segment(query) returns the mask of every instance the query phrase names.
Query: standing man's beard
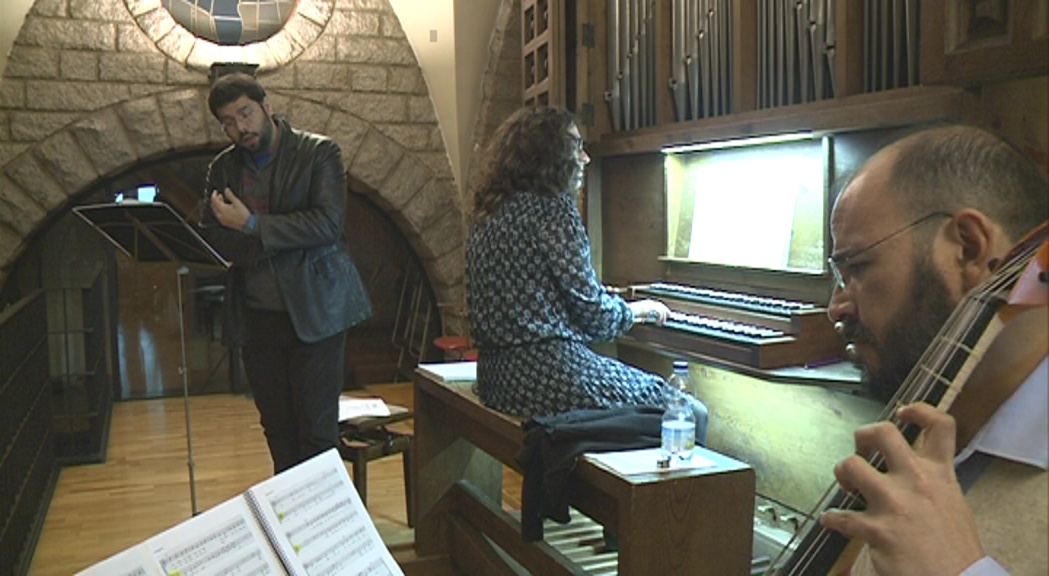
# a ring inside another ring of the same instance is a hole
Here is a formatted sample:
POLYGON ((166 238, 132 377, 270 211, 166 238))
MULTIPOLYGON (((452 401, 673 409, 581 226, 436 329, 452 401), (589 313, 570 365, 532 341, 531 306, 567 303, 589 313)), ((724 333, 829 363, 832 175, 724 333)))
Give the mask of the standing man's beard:
POLYGON ((883 338, 876 339, 860 324, 846 326, 845 335, 849 342, 861 342, 872 347, 881 363, 874 370, 862 365, 864 383, 876 399, 885 402, 890 400, 934 339, 956 306, 942 277, 932 264, 927 255, 913 265, 908 301, 891 322, 883 338))
POLYGON ((267 122, 262 125, 258 133, 250 133, 242 134, 240 140, 239 144, 250 153, 254 155, 258 155, 267 152, 272 144, 275 127, 272 118, 267 118, 267 122), (254 136, 255 140, 252 146, 244 145, 244 139, 249 136, 254 136))

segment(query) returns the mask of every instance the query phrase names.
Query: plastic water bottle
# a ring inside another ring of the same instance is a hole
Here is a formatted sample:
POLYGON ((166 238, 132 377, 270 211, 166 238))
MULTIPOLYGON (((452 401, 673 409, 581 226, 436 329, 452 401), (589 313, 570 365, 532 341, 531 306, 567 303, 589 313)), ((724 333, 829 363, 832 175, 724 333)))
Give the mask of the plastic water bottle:
POLYGON ((689 392, 691 388, 689 384, 688 363, 682 360, 676 360, 674 364, 674 371, 668 382, 667 405, 662 418, 661 435, 662 440, 661 450, 664 457, 672 457, 681 460, 687 460, 691 458, 696 443, 696 417, 689 399, 689 392))

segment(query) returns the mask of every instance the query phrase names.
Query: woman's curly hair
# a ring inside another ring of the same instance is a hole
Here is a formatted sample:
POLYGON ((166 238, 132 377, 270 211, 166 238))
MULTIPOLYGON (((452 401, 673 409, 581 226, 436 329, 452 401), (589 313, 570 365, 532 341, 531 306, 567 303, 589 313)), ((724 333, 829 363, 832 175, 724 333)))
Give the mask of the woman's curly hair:
POLYGON ((552 106, 532 106, 519 109, 498 127, 491 138, 481 162, 474 191, 473 219, 476 224, 485 221, 507 199, 517 192, 529 190, 542 195, 555 195, 568 192, 572 182, 582 168, 578 161, 579 141, 568 133, 569 128, 576 123, 573 114, 564 108, 552 106))

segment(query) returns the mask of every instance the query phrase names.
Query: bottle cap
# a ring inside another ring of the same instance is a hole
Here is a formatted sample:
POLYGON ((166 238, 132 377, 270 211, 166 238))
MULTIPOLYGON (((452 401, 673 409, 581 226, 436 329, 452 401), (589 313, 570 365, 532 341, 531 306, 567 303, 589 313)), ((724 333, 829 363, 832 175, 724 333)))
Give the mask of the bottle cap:
POLYGON ((673 370, 676 372, 682 371, 687 372, 688 370, 688 362, 685 360, 673 360, 673 370))

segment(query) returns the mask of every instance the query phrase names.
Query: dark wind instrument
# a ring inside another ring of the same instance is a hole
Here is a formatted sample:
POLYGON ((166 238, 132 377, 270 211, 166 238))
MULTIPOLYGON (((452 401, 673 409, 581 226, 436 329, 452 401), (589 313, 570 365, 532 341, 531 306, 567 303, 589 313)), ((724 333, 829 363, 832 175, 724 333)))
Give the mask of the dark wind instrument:
MULTIPOLYGON (((958 422, 958 446, 964 446, 997 408, 1018 386, 1049 350, 1049 223, 1044 223, 1018 244, 994 271, 993 275, 965 296, 887 406, 882 419, 894 422, 911 444, 921 431, 916 427, 894 419, 895 407, 919 401, 924 401, 952 414, 958 422)), ((842 534, 820 527, 813 512, 796 537, 797 546, 788 545, 780 556, 790 555, 784 563, 777 559, 769 573, 777 575, 836 575, 848 573, 862 546, 860 540, 849 542, 842 534)), ((846 493, 834 483, 814 510, 838 509, 861 510, 866 506, 858 494, 846 493)), ((868 461, 879 470, 885 471, 884 458, 875 453, 868 461)))

